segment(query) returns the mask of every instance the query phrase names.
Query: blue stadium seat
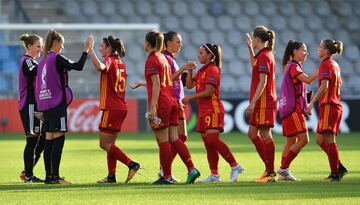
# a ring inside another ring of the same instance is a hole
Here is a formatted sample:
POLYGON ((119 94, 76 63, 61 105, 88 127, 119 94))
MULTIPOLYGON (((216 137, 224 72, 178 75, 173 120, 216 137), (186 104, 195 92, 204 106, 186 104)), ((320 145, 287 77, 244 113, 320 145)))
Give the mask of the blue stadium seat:
POLYGON ((175 15, 180 17, 183 16, 187 15, 189 10, 188 6, 185 2, 179 1, 175 1, 177 2, 171 3, 172 7, 172 11, 175 15))
POLYGON ((254 26, 251 21, 250 17, 246 16, 240 14, 235 20, 235 24, 238 29, 243 32, 247 32, 251 33, 254 26))
POLYGON ((231 29, 226 33, 226 37, 227 43, 228 44, 235 47, 236 48, 240 46, 244 46, 246 44, 246 40, 245 33, 239 31, 235 29, 231 29))
POLYGON ((298 0, 296 8, 297 7, 298 8, 297 11, 299 14, 306 18, 312 15, 313 13, 313 8, 309 2, 305 1, 299 1, 298 0))
POLYGON ((151 4, 147 1, 140 1, 142 2, 137 2, 136 5, 136 13, 142 16, 148 16, 152 15, 153 11, 152 4, 151 4))
POLYGON ((225 62, 228 62, 232 60, 237 58, 236 54, 235 56, 235 52, 233 48, 234 47, 229 46, 229 45, 222 43, 224 44, 220 44, 222 49, 222 57, 225 62))
POLYGON ((118 7, 119 13, 123 16, 127 16, 135 14, 135 4, 130 1, 123 1, 118 5, 117 9, 118 7))
POLYGON ((157 15, 162 17, 166 17, 170 15, 171 15, 171 8, 168 3, 167 1, 156 1, 153 8, 155 12, 157 15))
POLYGON ((229 14, 234 17, 236 17, 240 12, 241 14, 241 9, 240 2, 236 1, 228 1, 224 2, 225 4, 225 9, 227 12, 229 14))
POLYGON ((179 29, 180 25, 179 21, 177 20, 179 19, 174 16, 170 16, 163 19, 163 23, 164 27, 168 30, 173 30, 175 31, 179 29))
POLYGON ((203 15, 208 15, 207 11, 207 7, 205 6, 204 2, 200 1, 189 1, 191 2, 189 6, 190 6, 190 8, 191 14, 197 17, 199 17, 203 18, 205 16, 203 15))
POLYGON ((223 4, 219 2, 215 1, 214 2, 210 2, 208 8, 209 13, 214 16, 217 17, 218 17, 224 14, 225 10, 223 4))
MULTIPOLYGON (((191 40, 194 45, 200 45, 204 43, 204 42, 208 42, 208 37, 207 33, 206 33, 202 31, 198 31, 196 32, 191 32, 190 35, 191 40)), ((183 41, 184 44, 187 44, 187 43, 183 41)), ((184 45, 186 46, 188 45, 184 45)))
POLYGON ((217 20, 218 27, 219 29, 224 31, 224 33, 228 31, 234 27, 233 19, 228 16, 220 16, 217 20))
POLYGON ((295 12, 295 6, 293 2, 289 1, 281 1, 281 3, 279 2, 281 4, 278 4, 279 11, 283 14, 283 16, 287 18, 293 16, 295 12))
POLYGON ((277 6, 275 5, 273 1, 260 1, 262 0, 258 1, 258 4, 260 8, 261 12, 261 14, 263 14, 268 17, 270 17, 274 15, 277 15, 278 9, 277 11, 277 6))
POLYGON ((260 11, 259 13, 259 8, 258 4, 254 1, 245 1, 244 4, 244 12, 249 16, 253 16, 251 17, 258 15, 259 15, 260 11))
POLYGON ((219 44, 220 45, 224 45, 225 41, 224 33, 218 30, 214 31, 209 33, 209 39, 211 43, 219 44))
POLYGON ((230 61, 229 66, 229 68, 226 68, 229 70, 229 74, 236 77, 239 77, 245 74, 246 74, 245 69, 247 69, 244 64, 240 60, 236 60, 236 57, 234 60, 230 61))
POLYGON ((216 23, 214 18, 208 15, 206 15, 204 16, 199 19, 201 28, 207 31, 212 31, 215 27, 215 25, 216 23))
POLYGON ((192 16, 187 15, 182 18, 182 27, 188 31, 189 32, 191 32, 198 29, 198 22, 196 18, 192 16))

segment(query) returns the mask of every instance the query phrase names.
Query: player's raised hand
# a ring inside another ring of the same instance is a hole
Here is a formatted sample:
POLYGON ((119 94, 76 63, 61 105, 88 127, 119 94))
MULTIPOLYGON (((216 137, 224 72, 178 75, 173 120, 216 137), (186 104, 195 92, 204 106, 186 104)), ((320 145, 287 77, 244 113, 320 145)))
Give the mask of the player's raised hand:
POLYGON ((250 48, 254 47, 253 46, 253 43, 251 35, 248 33, 246 33, 247 42, 247 46, 250 48))
POLYGON ((85 51, 88 52, 89 52, 90 49, 93 48, 94 42, 94 38, 92 36, 88 36, 85 41, 84 48, 85 51))

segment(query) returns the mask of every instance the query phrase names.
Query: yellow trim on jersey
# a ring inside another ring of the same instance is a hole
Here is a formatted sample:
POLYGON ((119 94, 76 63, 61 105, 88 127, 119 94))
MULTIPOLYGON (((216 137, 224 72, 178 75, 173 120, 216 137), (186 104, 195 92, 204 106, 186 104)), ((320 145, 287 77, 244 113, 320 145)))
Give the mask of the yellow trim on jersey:
POLYGON ((213 115, 212 113, 212 127, 218 127, 218 114, 214 113, 213 115))
POLYGON ((325 105, 324 112, 323 127, 323 129, 327 129, 328 127, 329 113, 330 109, 330 105, 325 105))
POLYGON ((101 74, 101 89, 100 94, 101 92, 100 101, 100 108, 105 108, 106 100, 107 84, 107 75, 105 74, 101 74))
POLYGON ((217 97, 214 92, 212 95, 212 103, 214 111, 214 113, 220 113, 219 103, 218 102, 217 97))
POLYGON ((107 127, 107 124, 109 112, 108 110, 104 110, 103 112, 103 116, 101 124, 102 127, 107 127))
POLYGON ((297 132, 301 131, 302 130, 302 126, 298 116, 296 112, 293 112, 292 117, 295 123, 296 128, 297 132))
POLYGON ((266 108, 260 108, 260 118, 259 122, 260 124, 264 124, 265 122, 265 120, 266 108))

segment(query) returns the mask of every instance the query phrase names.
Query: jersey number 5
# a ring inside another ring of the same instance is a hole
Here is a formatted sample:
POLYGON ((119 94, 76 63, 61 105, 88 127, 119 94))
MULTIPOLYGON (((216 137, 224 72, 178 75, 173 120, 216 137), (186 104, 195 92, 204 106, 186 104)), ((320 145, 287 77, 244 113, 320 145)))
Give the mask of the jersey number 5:
POLYGON ((125 70, 123 69, 118 69, 120 68, 116 69, 116 73, 117 79, 115 85, 115 91, 118 92, 123 92, 125 91, 126 79, 124 73, 125 75, 125 70))

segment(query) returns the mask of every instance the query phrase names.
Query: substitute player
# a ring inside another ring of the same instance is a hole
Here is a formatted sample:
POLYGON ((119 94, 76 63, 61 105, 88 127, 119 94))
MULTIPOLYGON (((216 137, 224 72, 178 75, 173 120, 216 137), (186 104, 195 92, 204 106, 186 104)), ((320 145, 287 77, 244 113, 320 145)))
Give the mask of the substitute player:
POLYGON ((322 40, 318 49, 318 56, 322 61, 320 64, 318 72, 318 79, 319 83, 318 90, 305 112, 310 115, 312 109, 317 101, 319 99, 319 119, 317 129, 316 142, 323 150, 327 154, 329 161, 331 172, 329 176, 324 181, 337 182, 341 180, 343 176, 347 174, 348 170, 344 167, 340 161, 338 150, 338 147, 335 140, 338 133, 342 115, 342 105, 340 97, 340 91, 342 82, 341 77, 341 69, 337 63, 332 57, 336 54, 341 54, 343 50, 343 44, 341 41, 337 41, 330 39, 322 40))
POLYGON ((173 93, 171 72, 169 64, 166 58, 161 52, 163 50, 164 38, 162 33, 153 31, 146 34, 144 45, 144 49, 148 54, 148 55, 145 65, 145 75, 148 98, 148 118, 151 126, 156 137, 157 142, 159 146, 160 155, 160 163, 163 170, 163 176, 153 183, 156 184, 171 184, 173 183, 171 171, 171 165, 172 161, 171 156, 171 146, 173 146, 187 167, 188 171, 188 175, 186 183, 192 183, 200 176, 200 172, 194 167, 190 154, 185 144, 178 137, 178 129, 177 127, 179 118, 178 109, 178 105, 173 93), (162 122, 156 123, 155 118, 160 118, 162 122))
POLYGON ((279 113, 282 120, 282 124, 283 134, 286 138, 286 142, 282 154, 281 165, 277 172, 279 175, 278 181, 295 181, 299 180, 291 174, 289 167, 291 163, 302 149, 309 141, 308 129, 307 128, 305 116, 305 112, 307 105, 307 92, 305 83, 310 84, 317 78, 317 70, 310 77, 303 72, 301 63, 305 61, 308 54, 306 46, 303 42, 291 40, 287 43, 284 53, 282 63, 284 73, 281 87, 279 103, 279 113))
POLYGON ((274 168, 275 145, 272 137, 271 130, 274 126, 274 123, 276 119, 277 105, 276 85, 275 76, 276 70, 274 54, 275 34, 273 31, 263 26, 257 26, 253 32, 252 37, 247 33, 247 40, 251 65, 252 65, 252 77, 250 91, 250 103, 246 110, 246 116, 250 118, 250 124, 248 132, 248 136, 252 141, 255 146, 257 151, 266 167, 264 174, 255 181, 261 183, 274 182, 276 175, 274 168), (254 52, 254 48, 258 50, 258 52, 255 56, 254 52))
POLYGON ((43 46, 43 41, 40 36, 33 34, 23 34, 19 40, 23 41, 26 52, 20 59, 19 78, 19 110, 26 136, 26 143, 23 155, 24 165, 24 171, 21 172, 20 177, 21 180, 27 183, 32 183, 45 182, 33 175, 33 169, 39 159, 44 148, 45 136, 43 132, 41 132, 40 120, 34 115, 37 110, 34 92, 34 84, 37 72, 38 63, 35 58, 39 57, 43 46))
POLYGON ((219 154, 228 162, 231 168, 230 179, 231 183, 237 181, 238 175, 244 170, 237 162, 228 146, 220 139, 220 133, 223 132, 224 122, 224 108, 220 98, 220 88, 221 70, 222 54, 220 46, 215 44, 207 43, 200 46, 198 57, 200 63, 204 65, 196 74, 194 78, 192 76, 192 70, 189 70, 186 80, 186 87, 189 89, 196 87, 196 93, 183 98, 183 103, 186 104, 191 100, 196 100, 198 107, 198 123, 197 130, 200 134, 204 143, 207 153, 207 157, 211 173, 207 178, 200 181, 202 182, 216 182, 220 181, 220 176, 218 172, 218 168, 219 154))
POLYGON ((123 122, 127 114, 127 106, 125 99, 126 77, 127 77, 126 68, 123 58, 125 55, 125 47, 123 41, 113 36, 108 36, 107 38, 103 38, 100 45, 99 51, 103 58, 102 63, 98 58, 92 47, 90 50, 90 55, 96 70, 100 72, 100 109, 102 113, 101 121, 99 127, 100 132, 99 135, 99 142, 100 146, 107 154, 108 176, 103 179, 98 181, 98 183, 116 183, 116 166, 117 160, 128 166, 129 169, 127 178, 125 182, 129 182, 133 177, 140 167, 140 164, 132 160, 119 148, 115 144, 118 132, 120 132, 123 122))
POLYGON ((44 55, 39 62, 35 90, 35 95, 38 111, 43 112, 44 120, 44 127, 46 134, 46 138, 44 150, 44 161, 46 173, 45 184, 69 184, 69 182, 60 177, 59 172, 61 157, 65 139, 65 134, 67 131, 67 106, 72 102, 72 95, 71 90, 68 85, 68 71, 73 70, 81 71, 82 70, 86 60, 88 52, 91 46, 91 39, 88 38, 85 42, 84 46, 84 50, 78 63, 68 59, 64 56, 60 55, 64 45, 64 38, 62 34, 52 29, 50 29, 47 34, 44 49, 44 55))

